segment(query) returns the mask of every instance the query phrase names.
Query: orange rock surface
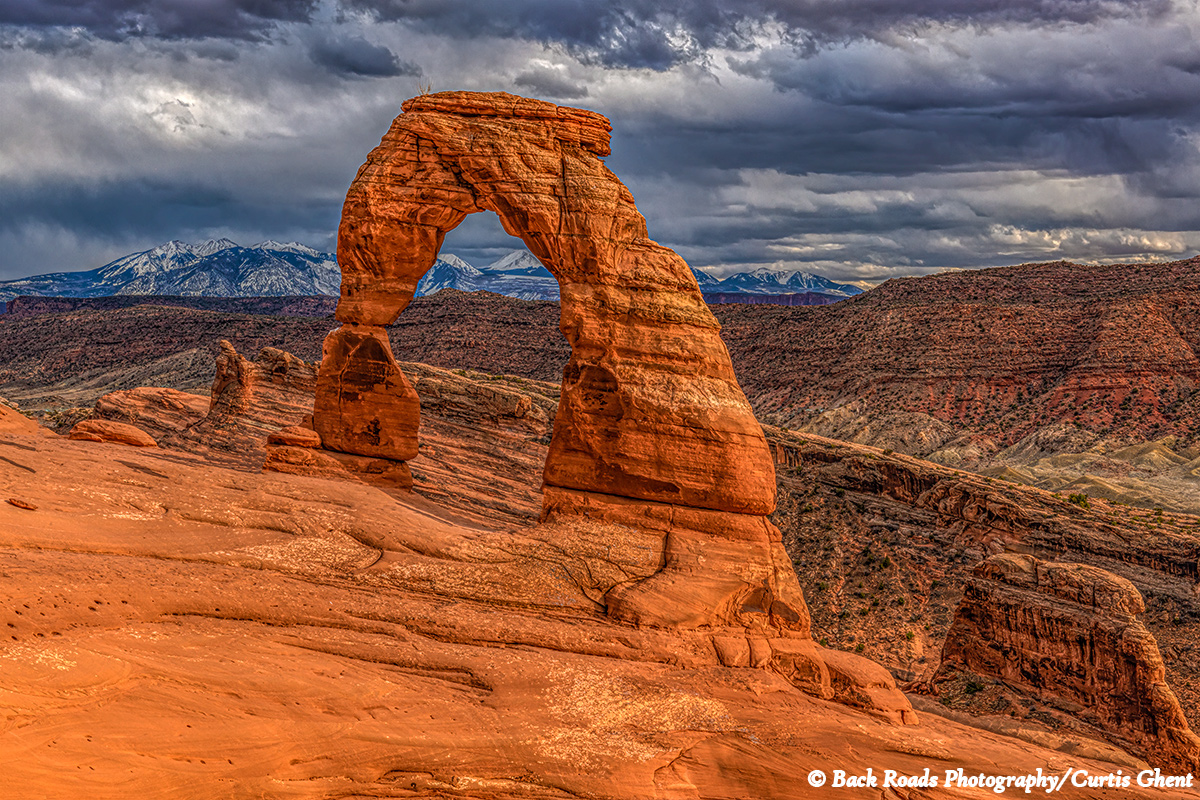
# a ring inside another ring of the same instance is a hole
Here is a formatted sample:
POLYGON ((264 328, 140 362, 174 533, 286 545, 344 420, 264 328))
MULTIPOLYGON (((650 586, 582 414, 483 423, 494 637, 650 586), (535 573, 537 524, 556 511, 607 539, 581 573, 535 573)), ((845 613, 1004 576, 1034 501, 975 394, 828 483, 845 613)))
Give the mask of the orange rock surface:
POLYGON ((204 418, 210 409, 210 398, 173 389, 156 387, 140 387, 133 389, 110 392, 97 400, 92 414, 98 418, 131 424, 158 438, 169 433, 174 433, 204 418))
POLYGON ((24 434, 41 433, 45 435, 54 435, 47 429, 43 428, 35 421, 23 415, 14 407, 0 400, 0 434, 24 434))
POLYGON ((382 327, 347 324, 329 334, 324 343, 321 369, 318 378, 314 411, 314 426, 325 447, 348 453, 406 461, 416 456, 418 446, 419 402, 417 395, 401 371, 392 354, 386 332, 382 327))
POLYGON ((277 445, 312 448, 319 448, 321 444, 320 436, 311 429, 299 426, 289 426, 267 436, 267 445, 277 445))
MULTIPOLYGON (((225 469, 179 451, 103 449, 54 437, 4 435, 0 447, 17 469, 0 469, 0 495, 28 498, 36 511, 0 504, 0 620, 1 796, 100 800, 135 797, 224 798, 397 797, 566 800, 570 798, 827 798, 834 793, 808 784, 809 770, 919 774, 1020 775, 1078 769, 1105 776, 1117 766, 1047 749, 934 717, 909 727, 804 693, 780 672, 724 665, 761 656, 761 646, 740 627, 719 632, 631 626, 609 618, 591 593, 596 581, 621 581, 626 571, 654 572, 661 535, 569 514, 517 532, 464 524, 445 509, 420 498, 342 481, 225 469)), ((994 796, 991 791, 940 786, 934 790, 840 790, 844 797, 967 798, 994 796)), ((1136 787, 1063 792, 1090 800, 1168 796, 1136 787)), ((829 654, 831 686, 857 668, 829 654)), ((1169 796, 1194 800, 1198 793, 1182 788, 1169 796)))
POLYGON ((519 236, 561 284, 561 329, 572 347, 545 475, 546 485, 671 504, 751 514, 769 514, 774 508, 773 468, 759 427, 738 384, 716 323, 683 259, 650 239, 629 190, 599 160, 608 153, 609 122, 599 114, 501 93, 450 92, 411 99, 352 183, 344 205, 338 249, 344 283, 336 317, 347 325, 328 339, 317 389, 315 426, 327 447, 364 455, 397 457, 415 450, 415 412, 405 424, 409 394, 392 373, 382 327, 394 321, 411 299, 419 278, 432 266, 444 237, 470 213, 493 211, 511 234, 519 236), (361 346, 372 337, 383 345, 382 351, 361 346), (394 395, 391 407, 379 401, 380 391, 394 395))
POLYGON ((69 439, 122 444, 138 447, 156 447, 157 443, 152 436, 131 424, 100 419, 89 419, 80 422, 72 428, 69 434, 69 439))

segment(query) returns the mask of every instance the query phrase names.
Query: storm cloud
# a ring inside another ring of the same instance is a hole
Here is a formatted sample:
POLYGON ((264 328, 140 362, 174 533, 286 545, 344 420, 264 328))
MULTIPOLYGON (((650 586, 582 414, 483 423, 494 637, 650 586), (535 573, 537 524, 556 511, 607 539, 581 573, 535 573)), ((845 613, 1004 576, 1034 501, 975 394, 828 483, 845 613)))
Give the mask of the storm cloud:
POLYGON ((353 36, 342 39, 320 37, 312 46, 311 53, 315 62, 337 72, 360 77, 390 77, 402 75, 421 76, 420 66, 401 61, 388 47, 371 44, 361 37, 353 36))
MULTIPOLYGON (((1191 0, 935 0, 901 3, 878 0, 637 0, 599 4, 582 0, 319 0, 276 3, 263 0, 15 0, 0 9, 0 248, 0 277, 96 266, 104 260, 173 238, 293 239, 331 248, 346 185, 408 96, 430 89, 504 90, 592 108, 614 121, 612 168, 631 187, 653 235, 697 266, 723 273, 760 266, 818 271, 840 279, 867 279, 1035 260, 1115 261, 1188 257, 1200 249, 1196 208, 1200 184, 1200 16, 1191 0)), ((481 262, 514 245, 492 219, 471 219, 448 237, 445 249, 481 262)))
POLYGON ((38 28, 79 28, 102 38, 159 37, 170 39, 216 37, 243 39, 259 38, 280 22, 301 22, 310 20, 317 0, 7 0, 0 7, 0 24, 38 28))

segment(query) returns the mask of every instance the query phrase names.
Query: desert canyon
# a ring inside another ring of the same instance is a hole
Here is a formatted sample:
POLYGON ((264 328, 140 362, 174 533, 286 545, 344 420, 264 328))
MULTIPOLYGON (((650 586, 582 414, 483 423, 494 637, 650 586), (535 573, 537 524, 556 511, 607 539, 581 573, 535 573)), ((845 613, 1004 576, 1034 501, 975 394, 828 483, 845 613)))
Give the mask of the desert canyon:
MULTIPOLYGON (((338 236, 342 285, 333 320, 314 298, 262 311, 262 300, 214 309, 16 302, 1 323, 4 393, 23 408, 52 394, 67 401, 39 423, 0 403, 0 526, 6 642, 0 649, 2 797, 369 798, 970 798, 996 795, 992 789, 944 783, 947 776, 1200 774, 1200 653, 1200 524, 1189 499, 1154 511, 1127 502, 1166 491, 1125 464, 1148 453, 1179 471, 1195 443, 1193 325, 1195 263, 1185 262, 1155 302, 1117 297, 1107 306, 1093 353, 1057 385, 1046 363, 1068 362, 1069 339, 1047 356, 1028 342, 989 342, 992 359, 1020 350, 997 374, 929 374, 920 361, 962 352, 966 322, 950 345, 921 336, 942 323, 894 313, 909 287, 903 280, 832 307, 709 309, 684 259, 651 240, 630 192, 606 166, 610 123, 595 113, 501 93, 446 92, 412 98, 350 184, 338 236), (493 212, 560 282, 560 304, 445 293, 412 300, 451 229, 475 212, 493 212), (937 776, 939 785, 831 787, 809 780, 813 771, 937 776), (1081 425, 1140 392, 1153 401, 1091 427, 1151 443, 1096 450, 1081 425), (787 334, 828 314, 854 314, 856 343, 787 334), (1062 475, 1101 461, 1113 472, 1108 501, 1062 475), (1121 331, 1148 308, 1163 335, 1140 351, 1121 331), (1098 367, 1120 361, 1140 365, 1133 382, 1098 367), (885 379, 860 380, 862 362, 884 363, 885 379), (883 325, 895 352, 880 353, 870 336, 883 325)), ((1200 798, 1200 789, 1065 785, 1064 797, 1200 798)), ((1055 265, 1038 267, 1058 288, 1047 325, 1083 325, 1055 265)), ((960 300, 1010 321, 995 303, 1007 275, 960 300)))

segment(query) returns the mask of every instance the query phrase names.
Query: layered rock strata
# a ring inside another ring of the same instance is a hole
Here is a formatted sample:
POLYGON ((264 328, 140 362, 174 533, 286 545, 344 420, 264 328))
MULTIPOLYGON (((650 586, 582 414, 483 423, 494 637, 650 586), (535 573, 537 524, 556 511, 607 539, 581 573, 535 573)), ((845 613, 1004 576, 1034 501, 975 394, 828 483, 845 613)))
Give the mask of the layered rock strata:
POLYGON ((1141 595, 1129 581, 1099 568, 1081 564, 1045 562, 1028 555, 1001 554, 989 558, 975 567, 942 650, 942 674, 960 669, 999 680, 1045 699, 1081 707, 1098 725, 1145 754, 1150 763, 1176 774, 1200 772, 1200 739, 1191 732, 1177 698, 1165 681, 1165 666, 1154 638, 1136 617, 1145 610, 1141 595))
POLYGON ((126 423, 135 426, 157 438, 167 437, 203 420, 210 411, 211 399, 205 396, 163 387, 139 387, 134 389, 114 391, 104 395, 97 400, 92 412, 94 418, 126 423))
POLYGON ((243 463, 249 458, 263 458, 264 441, 268 435, 282 428, 296 425, 312 414, 311 399, 316 380, 316 366, 278 348, 263 348, 253 361, 241 355, 228 341, 222 341, 217 359, 209 411, 203 419, 187 427, 179 436, 202 446, 209 454, 243 463))

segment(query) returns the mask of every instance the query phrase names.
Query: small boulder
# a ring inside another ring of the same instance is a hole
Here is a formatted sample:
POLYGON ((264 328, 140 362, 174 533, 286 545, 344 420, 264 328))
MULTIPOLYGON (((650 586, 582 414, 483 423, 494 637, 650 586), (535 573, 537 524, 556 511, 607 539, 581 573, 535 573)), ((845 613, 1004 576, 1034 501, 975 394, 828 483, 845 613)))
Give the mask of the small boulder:
POLYGON ((313 430, 300 426, 290 426, 269 434, 267 441, 269 445, 317 448, 321 447, 321 437, 313 430))
POLYGON ((108 442, 140 447, 156 447, 157 443, 149 434, 132 425, 115 421, 98 419, 89 419, 79 423, 72 428, 69 435, 70 439, 89 441, 108 442))

